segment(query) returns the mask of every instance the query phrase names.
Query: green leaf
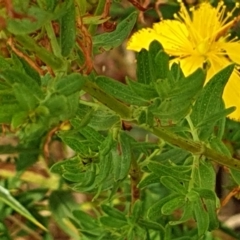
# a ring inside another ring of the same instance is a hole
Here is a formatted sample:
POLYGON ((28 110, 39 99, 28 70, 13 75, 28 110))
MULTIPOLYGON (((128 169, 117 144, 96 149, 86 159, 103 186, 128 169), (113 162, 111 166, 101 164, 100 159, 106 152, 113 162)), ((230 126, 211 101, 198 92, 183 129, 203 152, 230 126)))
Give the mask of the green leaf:
POLYGON ((109 78, 102 76, 98 76, 96 79, 96 84, 103 90, 108 94, 117 98, 118 99, 123 101, 127 103, 139 106, 147 105, 148 104, 146 100, 145 100, 139 96, 126 85, 119 82, 110 78, 109 78))
POLYGON ((60 95, 54 94, 44 102, 44 106, 48 108, 50 112, 51 116, 52 117, 56 117, 60 120, 65 120, 64 117, 65 113, 68 111, 67 106, 67 99, 64 95, 60 95))
MULTIPOLYGON (((25 151, 20 153, 18 158, 16 162, 16 167, 17 171, 27 170, 26 169, 26 168, 31 166, 32 165, 36 162, 38 161, 40 152, 38 143, 33 141, 34 140, 30 141, 28 138, 29 141, 28 145, 24 148, 29 149, 29 151, 25 151)), ((32 132, 31 130, 31 134, 33 134, 32 132)), ((27 137, 25 137, 26 138, 27 140, 27 137)), ((39 140, 38 138, 37 140, 39 140)))
POLYGON ((136 94, 142 98, 146 100, 150 100, 154 98, 158 97, 158 95, 154 87, 144 84, 136 82, 136 81, 127 80, 127 83, 135 94, 136 94))
POLYGON ((163 205, 170 201, 170 200, 175 198, 179 196, 179 194, 173 193, 174 194, 169 194, 169 195, 163 198, 162 198, 152 205, 148 210, 148 218, 154 221, 158 219, 160 219, 160 218, 162 215, 161 208, 162 210, 163 205))
POLYGON ((170 162, 168 161, 174 162, 176 164, 183 165, 183 164, 185 161, 190 155, 188 152, 182 149, 176 148, 170 148, 163 152, 159 155, 153 158, 154 161, 159 162, 162 164, 166 163, 166 164, 170 162))
POLYGON ((73 215, 82 229, 90 230, 94 230, 99 226, 97 222, 94 218, 83 211, 79 210, 74 210, 73 213, 73 215))
POLYGON ((12 118, 15 113, 19 111, 20 107, 18 104, 3 104, 5 105, 1 105, 0 112, 0 123, 7 124, 7 123, 11 123, 12 118))
POLYGON ((75 118, 71 119, 70 121, 74 128, 81 128, 87 126, 89 123, 95 110, 92 108, 88 106, 82 105, 84 104, 79 104, 76 113, 75 118))
POLYGON ((226 117, 229 114, 233 112, 236 108, 237 107, 232 107, 225 109, 221 110, 218 112, 214 114, 213 114, 199 123, 197 127, 200 128, 200 127, 204 127, 204 125, 208 124, 212 124, 212 123, 217 121, 221 119, 226 117))
POLYGON ((89 122, 89 126, 93 128, 98 131, 102 131, 111 129, 115 124, 119 124, 120 122, 120 116, 106 108, 99 107, 97 111, 95 111, 91 114, 91 118, 89 122))
POLYGON ((24 59, 17 56, 16 57, 18 58, 22 65, 22 67, 27 75, 37 82, 37 83, 40 87, 41 83, 41 78, 38 72, 29 65, 24 59))
POLYGON ((138 221, 138 220, 143 214, 142 215, 143 209, 143 203, 142 201, 138 199, 135 203, 134 202, 132 213, 132 217, 131 222, 134 223, 138 221))
POLYGON ((160 182, 159 180, 159 176, 153 173, 151 173, 149 174, 144 176, 144 178, 142 179, 138 185, 139 188, 143 188, 151 184, 159 183, 160 182))
POLYGON ((142 49, 137 55, 137 73, 136 71, 137 77, 137 82, 141 84, 148 85, 150 84, 153 79, 151 77, 151 71, 149 58, 149 54, 147 50, 146 49, 142 49))
POLYGON ((205 205, 207 209, 209 218, 209 229, 207 230, 211 231, 215 229, 219 228, 219 222, 217 214, 217 211, 216 202, 210 199, 204 199, 205 205))
POLYGON ((104 138, 99 132, 88 126, 86 126, 86 127, 78 129, 78 132, 93 144, 98 144, 98 145, 104 141, 104 138))
POLYGON ((171 78, 175 79, 176 81, 180 81, 180 80, 185 78, 185 76, 181 68, 180 64, 174 63, 173 63, 171 67, 170 74, 171 78))
POLYGON ((194 213, 197 225, 198 233, 198 235, 199 237, 203 235, 208 231, 209 225, 209 215, 207 211, 208 210, 204 208, 202 203, 200 199, 194 203, 194 213))
POLYGON ((201 69, 197 69, 194 73, 185 78, 177 79, 174 78, 173 74, 170 73, 169 77, 165 79, 160 79, 156 81, 155 86, 157 91, 159 95, 159 100, 156 100, 152 106, 150 107, 150 111, 157 117, 159 117, 162 123, 171 121, 172 123, 176 123, 185 117, 190 111, 193 103, 201 89, 204 83, 205 78, 205 74, 201 69))
POLYGON ((216 120, 214 118, 209 122, 209 118, 215 115, 224 109, 222 98, 223 91, 227 82, 231 75, 235 65, 230 65, 225 68, 212 77, 206 85, 201 93, 197 99, 192 109, 191 118, 194 126, 198 127, 199 131, 199 135, 202 140, 206 139, 213 133, 214 124, 216 124, 216 120), (204 124, 207 119, 208 123, 204 124), (197 126, 201 125, 201 127, 197 126))
POLYGON ((7 24, 7 30, 12 33, 16 35, 20 35, 27 34, 34 32, 38 29, 42 27, 46 22, 50 20, 52 16, 47 12, 42 9, 32 6, 27 8, 27 12, 23 14, 29 16, 29 18, 24 17, 19 19, 20 18, 9 18, 7 24))
POLYGON ((19 202, 10 194, 8 190, 4 188, 0 185, 0 201, 4 202, 6 204, 23 216, 33 223, 34 224, 45 231, 47 231, 47 229, 39 222, 35 219, 27 209, 22 206, 20 202, 19 202))
POLYGON ((88 141, 84 139, 83 138, 83 137, 77 134, 71 135, 67 135, 59 134, 59 136, 65 144, 66 144, 72 149, 78 153, 83 157, 90 157, 91 155, 90 150, 92 146, 95 150, 96 148, 96 147, 88 141))
POLYGON ((184 223, 190 219, 194 218, 193 217, 193 206, 194 206, 193 202, 189 201, 186 201, 186 202, 183 208, 183 212, 181 218, 179 220, 175 221, 171 221, 170 220, 169 225, 173 226, 171 225, 176 225, 184 223))
POLYGON ((226 145, 225 145, 221 139, 214 137, 212 138, 211 138, 209 142, 212 149, 213 149, 229 157, 233 157, 232 156, 230 152, 226 145))
POLYGON ((153 41, 150 45, 149 47, 149 51, 142 49, 137 55, 137 73, 136 71, 137 77, 137 82, 141 84, 150 85, 152 81, 154 83, 157 79, 162 78, 164 74, 162 73, 168 72, 169 67, 168 64, 168 58, 158 58, 156 61, 156 57, 159 52, 162 52, 162 48, 161 44, 157 41, 153 41))
POLYGON ((162 225, 156 222, 149 221, 147 220, 139 219, 138 224, 142 227, 144 227, 148 229, 152 229, 158 231, 160 231, 163 235, 165 231, 162 225))
POLYGON ((62 174, 66 172, 69 172, 78 173, 84 170, 83 169, 81 162, 82 163, 80 158, 77 156, 64 161, 60 161, 52 165, 51 169, 51 172, 58 174, 62 174))
POLYGON ((27 75, 21 72, 13 70, 5 70, 7 71, 2 71, 0 74, 1 78, 3 78, 9 85, 13 85, 15 83, 21 84, 28 88, 32 93, 32 95, 33 95, 40 100, 44 98, 44 95, 40 87, 36 81, 27 75))
POLYGON ((11 68, 11 64, 6 60, 7 59, 1 56, 0 57, 0 68, 1 70, 10 69, 11 68))
POLYGON ((208 189, 213 191, 215 190, 216 182, 216 173, 214 168, 211 162, 209 161, 203 161, 203 159, 200 163, 199 168, 199 173, 201 185, 199 186, 202 188, 208 189))
POLYGON ((104 225, 108 227, 115 228, 121 228, 127 225, 127 222, 125 221, 120 220, 112 217, 104 216, 102 217, 100 217, 100 222, 104 225))
POLYGON ((170 176, 164 176, 160 178, 161 183, 167 188, 174 192, 181 194, 185 194, 187 190, 186 189, 183 185, 184 184, 182 184, 174 178, 170 176))
POLYGON ((50 11, 53 11, 55 7, 56 7, 58 2, 56 1, 58 0, 48 0, 50 1, 46 1, 46 9, 50 11))
POLYGON ((131 149, 130 145, 129 136, 124 132, 120 132, 119 136, 119 140, 117 148, 118 149, 114 148, 116 149, 112 151, 113 157, 113 168, 115 182, 116 181, 122 180, 127 177, 131 164, 131 157, 132 159, 131 153, 131 149))
POLYGON ((85 173, 87 172, 80 172, 76 173, 66 172, 67 173, 63 173, 62 175, 66 180, 76 183, 84 183, 88 178, 87 174, 85 173))
POLYGON ((137 17, 137 12, 133 12, 125 19, 118 24, 116 30, 112 32, 108 33, 104 33, 93 37, 93 42, 94 52, 101 52, 103 49, 107 51, 120 45, 127 37, 130 33, 132 29, 135 24, 137 17))
POLYGON ((155 57, 155 72, 156 70, 160 73, 156 74, 158 78, 159 79, 163 79, 167 78, 169 71, 169 57, 164 51, 160 51, 155 57))
POLYGON ((22 84, 16 83, 13 86, 13 90, 16 98, 19 103, 19 104, 23 110, 29 111, 35 109, 38 103, 39 103, 37 98, 36 97, 29 88, 22 84))
POLYGON ((99 151, 101 156, 104 156, 108 154, 113 147, 114 146, 114 142, 112 134, 110 133, 102 142, 99 147, 99 151))
POLYGON ((79 234, 77 228, 71 223, 70 218, 74 218, 73 217, 72 211, 78 208, 78 205, 73 199, 71 192, 67 191, 56 191, 52 192, 49 198, 49 206, 51 213, 53 217, 57 223, 61 228, 61 229, 74 239, 78 239, 79 238, 79 234))
POLYGON ((193 191, 197 192, 201 198, 208 199, 212 200, 212 201, 216 202, 217 198, 217 197, 214 191, 208 189, 200 188, 194 188, 193 191))
POLYGON ((75 93, 70 95, 66 97, 67 103, 66 102, 68 111, 63 114, 63 118, 65 119, 69 119, 75 117, 76 115, 77 110, 79 106, 79 94, 80 96, 79 92, 77 92, 75 93))
POLYGON ((126 222, 127 220, 124 214, 120 211, 115 208, 111 207, 107 205, 101 205, 101 207, 104 213, 105 213, 109 216, 115 218, 119 220, 125 221, 126 222))
POLYGON ((62 58, 57 57, 51 52, 50 52, 45 48, 39 46, 34 40, 34 39, 27 35, 20 35, 16 36, 17 41, 21 44, 28 50, 33 52, 45 63, 55 70, 61 70, 61 71, 66 68, 65 63, 62 58))
POLYGON ((169 215, 173 213, 173 211, 174 211, 183 207, 186 203, 186 197, 181 195, 179 195, 174 198, 173 198, 166 203, 162 206, 161 211, 163 215, 169 215))
POLYGON ((230 168, 230 172, 232 177, 237 184, 240 185, 240 171, 239 170, 231 169, 230 168))
POLYGON ((101 183, 106 179, 108 178, 111 173, 112 168, 113 168, 112 164, 113 160, 112 157, 112 153, 105 155, 100 154, 99 159, 100 160, 99 167, 99 171, 98 175, 96 179, 96 184, 100 184, 101 183))
POLYGON ((68 1, 71 2, 71 6, 67 9, 65 13, 60 20, 60 44, 63 56, 66 57, 70 54, 75 44, 76 37, 76 33, 75 6, 74 2, 72 0, 68 1))
POLYGON ((15 113, 12 118, 11 125, 12 129, 15 129, 19 127, 23 124, 27 122, 28 116, 28 112, 22 111, 15 113))
POLYGON ((161 177, 164 176, 174 176, 175 179, 189 181, 190 177, 190 175, 191 167, 185 166, 179 166, 181 167, 175 166, 166 166, 166 165, 154 162, 151 162, 147 165, 149 169, 150 170, 155 174, 161 177))
POLYGON ((82 87, 85 83, 86 79, 87 78, 77 73, 73 73, 71 74, 61 78, 56 81, 54 87, 57 92, 66 96, 70 95, 76 92, 81 90, 82 87))

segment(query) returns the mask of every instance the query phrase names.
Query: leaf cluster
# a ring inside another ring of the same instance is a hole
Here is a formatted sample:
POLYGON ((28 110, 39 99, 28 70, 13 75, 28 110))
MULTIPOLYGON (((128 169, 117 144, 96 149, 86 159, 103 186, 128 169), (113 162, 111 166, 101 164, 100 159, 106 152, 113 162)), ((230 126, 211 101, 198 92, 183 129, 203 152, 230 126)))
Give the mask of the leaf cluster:
POLYGON ((14 0, 12 13, 20 17, 9 17, 7 11, 3 11, 3 17, 7 24, 1 31, 9 47, 8 56, 0 55, 0 121, 3 133, 17 138, 17 146, 0 146, 0 152, 5 154, 18 153, 13 163, 16 167, 16 176, 0 169, 0 207, 1 213, 0 236, 10 239, 10 232, 4 220, 17 213, 24 217, 25 221, 21 235, 28 231, 32 234, 36 229, 44 239, 53 239, 48 230, 52 220, 49 215, 45 216, 42 212, 48 211, 58 226, 69 236, 74 239, 111 239, 122 240, 127 239, 166 240, 215 239, 211 231, 220 227, 217 212, 221 205, 215 189, 218 166, 229 167, 233 188, 240 184, 239 174, 240 162, 231 156, 239 146, 239 124, 226 119, 227 115, 234 111, 234 107, 226 109, 222 97, 224 88, 234 69, 234 65, 230 65, 220 71, 206 83, 206 70, 203 66, 186 77, 178 63, 173 63, 171 57, 167 55, 159 42, 153 41, 148 50, 143 49, 136 55, 136 79, 127 78, 124 83, 110 77, 98 74, 93 67, 93 56, 120 46, 133 29, 137 19, 137 12, 132 8, 120 11, 121 1, 114 1, 111 9, 116 16, 120 12, 123 18, 112 31, 96 34, 97 26, 108 22, 109 18, 100 14, 107 13, 105 1, 76 0, 62 1, 51 0, 28 1, 24 3, 14 0), (71 148, 73 156, 64 155, 60 161, 53 159, 49 151, 49 144, 54 141, 60 142, 62 148, 71 148), (37 163, 45 165, 44 175, 38 168, 33 175, 30 168, 37 163), (86 200, 79 204, 72 196, 78 192, 86 200), (24 192, 17 191, 23 187, 23 182, 27 182, 30 187, 24 192), (32 184, 39 184, 38 188, 32 189, 32 184))

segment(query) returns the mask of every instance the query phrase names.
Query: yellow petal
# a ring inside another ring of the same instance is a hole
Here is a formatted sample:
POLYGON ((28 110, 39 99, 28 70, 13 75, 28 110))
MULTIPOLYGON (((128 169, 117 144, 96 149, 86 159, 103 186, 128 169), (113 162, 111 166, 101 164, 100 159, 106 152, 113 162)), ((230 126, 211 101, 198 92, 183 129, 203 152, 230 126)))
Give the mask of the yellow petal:
POLYGON ((237 109, 227 117, 231 117, 229 118, 239 121, 240 119, 240 78, 239 74, 236 69, 232 74, 232 75, 224 90, 223 97, 226 107, 230 107, 235 106, 237 109))
POLYGON ((216 54, 212 53, 214 54, 209 54, 208 59, 208 61, 210 65, 207 72, 207 76, 206 81, 208 81, 217 73, 226 67, 231 63, 227 58, 221 55, 216 54))
POLYGON ((197 68, 203 68, 204 58, 200 56, 191 56, 193 55, 183 58, 174 58, 174 59, 170 61, 170 64, 174 63, 172 62, 180 63, 180 66, 185 76, 187 76, 194 72, 197 68))
POLYGON ((240 64, 240 42, 232 42, 228 43, 222 44, 222 47, 226 52, 229 58, 234 62, 238 64, 240 64))
POLYGON ((186 53, 188 53, 192 52, 193 48, 189 38, 189 33, 185 25, 179 21, 175 20, 164 20, 155 24, 154 23, 153 28, 158 36, 158 40, 160 41, 163 46, 164 50, 169 54, 173 56, 179 56, 186 55, 186 53))
POLYGON ((133 50, 138 52, 142 50, 140 49, 146 49, 147 51, 151 42, 158 39, 158 37, 156 33, 153 29, 149 28, 145 28, 138 31, 139 32, 134 33, 130 39, 127 44, 127 49, 129 50, 133 50))
POLYGON ((219 18, 220 17, 221 17, 222 12, 220 6, 222 5, 219 5, 217 9, 211 6, 211 4, 207 2, 203 2, 198 8, 193 11, 193 15, 192 19, 191 30, 197 38, 201 40, 206 39, 211 39, 211 38, 216 31, 221 27, 221 22, 219 18))

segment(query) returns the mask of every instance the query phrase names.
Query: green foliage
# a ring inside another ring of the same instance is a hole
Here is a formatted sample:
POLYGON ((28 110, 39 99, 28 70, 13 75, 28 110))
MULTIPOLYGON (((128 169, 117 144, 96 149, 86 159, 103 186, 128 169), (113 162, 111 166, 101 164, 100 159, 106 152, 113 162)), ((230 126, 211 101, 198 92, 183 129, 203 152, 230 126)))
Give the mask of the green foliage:
MULTIPOLYGON (((125 240, 163 240, 216 239, 212 231, 220 227, 217 211, 221 206, 216 191, 217 164, 229 168, 233 188, 240 184, 240 162, 233 157, 239 148, 240 138, 239 123, 229 120, 225 117, 233 111, 234 107, 226 109, 222 97, 225 86, 234 69, 234 65, 229 65, 216 74, 205 85, 207 69, 198 69, 188 76, 184 75, 179 64, 173 63, 158 41, 153 41, 148 50, 142 49, 136 56, 136 80, 126 76, 126 81, 119 82, 113 77, 98 74, 93 67, 93 58, 98 54, 122 46, 136 24, 138 13, 131 7, 123 9, 120 1, 114 1, 109 12, 119 17, 116 27, 109 20, 106 1, 87 1, 83 0, 69 1, 27 1, 23 5, 20 1, 14 0, 11 15, 3 10, 3 17, 7 24, 1 30, 4 41, 11 38, 15 41, 9 42, 8 56, 0 55, 0 122, 2 126, 2 133, 17 140, 17 146, 0 146, 0 154, 15 154, 14 158, 6 161, 12 167, 0 167, 0 206, 1 214, 0 239, 11 239, 11 230, 6 219, 21 223, 25 227, 16 235, 27 236, 37 234, 37 239, 54 239, 51 227, 53 221, 65 234, 74 239, 95 240, 125 240), (60 143, 63 154, 57 159, 52 156, 51 142, 60 143), (70 149, 74 151, 72 155, 64 153, 70 149), (113 27, 104 32, 109 23, 113 27)), ((165 5, 163 15, 171 14, 179 6, 174 3, 165 5), (166 7, 171 11, 167 14, 166 7)), ((152 10, 146 12, 147 16, 152 14, 152 10)))

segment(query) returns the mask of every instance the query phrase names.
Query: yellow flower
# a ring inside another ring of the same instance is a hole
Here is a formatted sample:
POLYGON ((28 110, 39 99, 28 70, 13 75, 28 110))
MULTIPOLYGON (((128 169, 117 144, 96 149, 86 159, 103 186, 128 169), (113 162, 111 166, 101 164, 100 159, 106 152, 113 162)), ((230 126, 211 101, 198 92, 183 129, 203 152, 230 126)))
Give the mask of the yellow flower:
MULTIPOLYGON (((153 28, 148 28, 142 29, 134 34, 129 41, 127 45, 127 49, 132 50, 139 51, 143 48, 147 49, 153 40, 157 40, 162 44, 165 51, 174 58, 171 62, 179 62, 185 75, 189 75, 198 68, 203 66, 205 62, 209 63, 209 67, 207 75, 207 81, 219 71, 231 63, 240 64, 240 41, 235 38, 230 40, 228 30, 236 24, 239 19, 236 18, 230 21, 230 18, 235 8, 230 12, 226 14, 226 8, 221 1, 216 8, 212 7, 210 3, 204 2, 199 6, 190 9, 190 13, 188 12, 183 3, 181 3, 181 8, 179 12, 175 17, 176 20, 163 20, 160 22, 153 25, 153 28)), ((223 96, 226 107, 236 106, 237 108, 229 117, 240 121, 240 75, 236 67, 225 88, 223 96)))

